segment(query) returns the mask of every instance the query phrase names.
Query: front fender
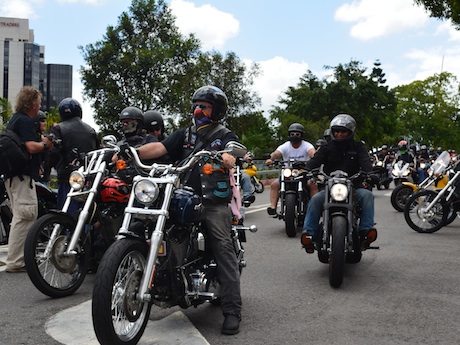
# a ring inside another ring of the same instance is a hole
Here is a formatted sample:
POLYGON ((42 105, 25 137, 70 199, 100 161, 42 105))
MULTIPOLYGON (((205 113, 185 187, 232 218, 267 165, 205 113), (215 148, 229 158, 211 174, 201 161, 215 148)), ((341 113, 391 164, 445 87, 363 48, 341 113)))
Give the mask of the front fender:
POLYGON ((411 182, 409 182, 405 181, 407 182, 402 182, 402 184, 411 188, 412 188, 412 189, 414 192, 418 190, 420 188, 417 185, 411 182))

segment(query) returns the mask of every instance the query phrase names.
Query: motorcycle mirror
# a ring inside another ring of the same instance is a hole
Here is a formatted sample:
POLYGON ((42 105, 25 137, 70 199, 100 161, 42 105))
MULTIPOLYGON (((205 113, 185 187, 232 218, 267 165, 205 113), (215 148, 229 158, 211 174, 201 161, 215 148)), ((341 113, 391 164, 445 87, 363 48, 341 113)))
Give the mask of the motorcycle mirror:
POLYGON ((238 158, 243 158, 247 152, 247 148, 245 146, 238 142, 234 141, 229 141, 231 142, 228 142, 225 148, 231 151, 227 152, 238 158))

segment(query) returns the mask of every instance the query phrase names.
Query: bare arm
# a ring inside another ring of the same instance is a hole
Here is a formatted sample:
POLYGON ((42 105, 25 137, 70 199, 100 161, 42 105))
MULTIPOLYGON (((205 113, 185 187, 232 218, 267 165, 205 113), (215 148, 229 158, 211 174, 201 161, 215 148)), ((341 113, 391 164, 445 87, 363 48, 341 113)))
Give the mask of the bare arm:
POLYGON ((30 154, 34 154, 42 152, 46 150, 46 149, 50 149, 54 146, 52 146, 52 142, 46 137, 42 136, 42 140, 41 142, 33 141, 29 141, 25 142, 25 146, 27 150, 30 154), (47 144, 45 146, 44 142, 45 143, 47 144))
POLYGON ((266 160, 265 164, 268 165, 274 164, 273 163, 274 160, 282 158, 282 154, 281 151, 277 150, 276 150, 270 154, 270 158, 266 160))
POLYGON ((151 142, 153 143, 148 143, 137 148, 138 153, 140 158, 143 159, 151 159, 158 158, 168 153, 165 146, 160 142, 151 142))

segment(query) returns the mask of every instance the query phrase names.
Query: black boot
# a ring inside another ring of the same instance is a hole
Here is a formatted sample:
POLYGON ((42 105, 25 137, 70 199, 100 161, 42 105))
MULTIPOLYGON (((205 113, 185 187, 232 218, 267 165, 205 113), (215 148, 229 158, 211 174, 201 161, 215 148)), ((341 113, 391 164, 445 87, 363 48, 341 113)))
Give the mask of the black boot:
POLYGON ((221 333, 227 335, 233 335, 239 333, 239 330, 240 316, 233 314, 225 314, 225 320, 224 320, 222 328, 221 333))

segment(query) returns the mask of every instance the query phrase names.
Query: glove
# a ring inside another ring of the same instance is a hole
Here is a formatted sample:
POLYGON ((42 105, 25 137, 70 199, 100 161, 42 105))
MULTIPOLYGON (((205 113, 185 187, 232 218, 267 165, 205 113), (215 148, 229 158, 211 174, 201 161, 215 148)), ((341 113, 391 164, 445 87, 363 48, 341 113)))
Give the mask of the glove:
POLYGON ((296 169, 304 169, 306 165, 306 162, 304 161, 295 161, 293 164, 293 168, 296 169))
POLYGON ((119 157, 125 160, 128 160, 132 158, 132 155, 129 144, 125 143, 123 143, 120 147, 119 157))

